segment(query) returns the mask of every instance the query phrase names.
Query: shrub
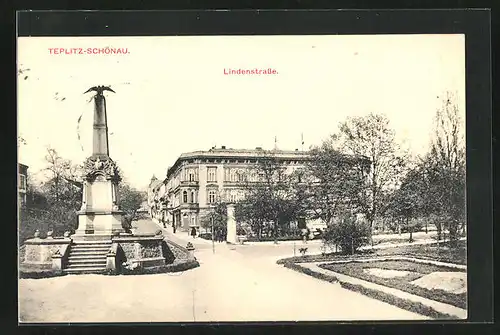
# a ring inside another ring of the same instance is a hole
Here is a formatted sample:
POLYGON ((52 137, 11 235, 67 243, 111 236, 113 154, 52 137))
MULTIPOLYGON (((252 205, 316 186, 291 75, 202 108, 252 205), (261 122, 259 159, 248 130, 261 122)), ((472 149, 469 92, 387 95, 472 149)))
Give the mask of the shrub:
POLYGON ((328 246, 332 247, 338 244, 343 254, 353 254, 362 246, 368 244, 370 235, 370 228, 368 224, 360 220, 358 220, 352 215, 346 215, 337 223, 330 225, 326 230, 323 236, 324 243, 328 246))

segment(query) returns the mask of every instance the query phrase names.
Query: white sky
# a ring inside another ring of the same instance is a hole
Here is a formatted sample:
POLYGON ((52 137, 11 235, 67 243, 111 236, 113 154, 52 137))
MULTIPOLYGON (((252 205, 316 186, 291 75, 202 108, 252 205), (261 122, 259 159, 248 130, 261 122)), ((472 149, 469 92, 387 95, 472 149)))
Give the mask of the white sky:
POLYGON ((161 37, 66 37, 44 38, 24 37, 18 39, 18 68, 31 69, 18 77, 18 133, 28 142, 19 149, 19 161, 30 166, 29 172, 35 173, 45 167, 44 156, 49 145, 65 157, 79 163, 91 154, 93 104, 88 102, 91 95, 82 93, 94 85, 111 85, 117 94, 107 93, 110 156, 118 163, 128 181, 135 187, 144 188, 154 173, 160 179, 181 153, 224 145, 230 148, 273 148, 276 135, 279 148, 293 150, 301 147, 301 133, 304 134, 305 148, 319 143, 337 130, 338 123, 350 115, 364 115, 370 113, 385 113, 390 119, 400 141, 406 140, 414 153, 423 153, 427 148, 434 114, 441 101, 436 97, 447 90, 456 92, 460 98, 459 105, 465 118, 465 41, 463 35, 380 35, 344 36, 231 36, 161 37), (48 48, 98 48, 106 46, 129 49, 128 55, 50 55, 48 48), (277 76, 224 76, 224 68, 256 68, 276 68, 277 76), (77 135, 77 120, 83 112, 80 128, 81 142, 77 135))

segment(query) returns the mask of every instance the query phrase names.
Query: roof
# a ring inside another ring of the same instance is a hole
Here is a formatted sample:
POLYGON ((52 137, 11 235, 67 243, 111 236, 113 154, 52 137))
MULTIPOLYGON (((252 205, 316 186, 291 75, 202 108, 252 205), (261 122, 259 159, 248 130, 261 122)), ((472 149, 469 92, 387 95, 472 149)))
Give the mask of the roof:
POLYGON ((195 151, 181 154, 172 167, 169 168, 167 174, 167 179, 173 171, 175 171, 181 162, 189 159, 214 158, 236 158, 249 159, 262 158, 267 156, 271 156, 278 159, 285 160, 289 159, 294 160, 296 159, 301 160, 307 160, 309 156, 308 152, 299 151, 297 150, 293 151, 279 150, 265 150, 261 148, 251 149, 236 149, 223 147, 221 148, 212 148, 207 151, 195 151))
POLYGON ((157 180, 152 180, 149 186, 150 189, 155 189, 164 182, 161 180, 155 179, 157 180))

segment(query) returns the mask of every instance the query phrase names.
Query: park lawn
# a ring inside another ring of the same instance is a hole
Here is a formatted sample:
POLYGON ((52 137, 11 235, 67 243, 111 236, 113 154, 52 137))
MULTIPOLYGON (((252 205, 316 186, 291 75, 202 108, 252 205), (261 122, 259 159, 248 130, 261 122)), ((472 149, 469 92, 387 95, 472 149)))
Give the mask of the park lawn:
POLYGON ((435 272, 464 272, 464 270, 408 261, 402 261, 389 260, 385 261, 362 262, 340 263, 320 264, 322 268, 385 286, 389 287, 437 301, 466 309, 467 305, 466 301, 467 297, 467 293, 456 294, 438 289, 428 289, 411 284, 411 282, 428 274, 435 272), (410 273, 404 276, 389 278, 384 278, 367 273, 363 269, 374 268, 389 270, 410 271, 410 273))

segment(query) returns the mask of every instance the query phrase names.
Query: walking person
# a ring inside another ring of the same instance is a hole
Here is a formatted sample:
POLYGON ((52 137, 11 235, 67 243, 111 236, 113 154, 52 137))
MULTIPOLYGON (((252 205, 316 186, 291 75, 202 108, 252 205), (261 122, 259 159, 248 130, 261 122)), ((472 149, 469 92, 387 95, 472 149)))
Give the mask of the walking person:
POLYGON ((194 238, 192 239, 196 238, 196 229, 197 228, 193 227, 191 229, 191 236, 194 238))

